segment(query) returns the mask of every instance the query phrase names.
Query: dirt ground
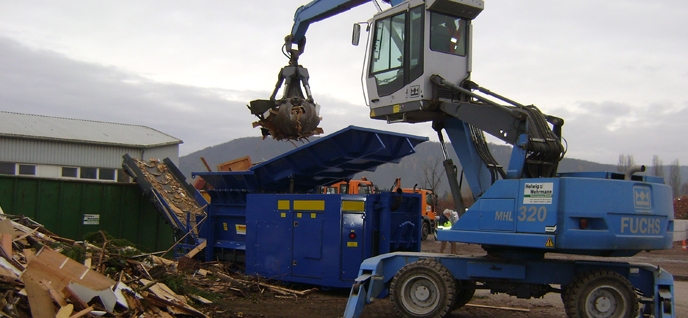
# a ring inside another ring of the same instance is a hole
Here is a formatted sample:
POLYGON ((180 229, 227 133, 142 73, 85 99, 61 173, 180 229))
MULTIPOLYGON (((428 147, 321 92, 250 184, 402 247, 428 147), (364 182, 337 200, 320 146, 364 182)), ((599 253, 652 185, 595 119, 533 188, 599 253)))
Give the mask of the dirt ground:
MULTIPOLYGON (((312 293, 305 297, 294 298, 290 297, 281 298, 271 295, 250 295, 246 297, 233 295, 202 309, 213 317, 296 317, 305 318, 328 317, 342 317, 349 291, 341 290, 339 291, 320 291, 312 293)), ((559 294, 551 293, 540 299, 523 300, 503 294, 491 295, 488 291, 478 290, 472 300, 465 306, 450 313, 447 317, 455 318, 480 317, 490 318, 497 317, 515 318, 526 317, 566 317, 559 294), (479 306, 508 307, 511 309, 484 308, 479 306)), ((670 250, 643 252, 632 258, 613 259, 630 262, 649 263, 660 266, 676 276, 677 280, 675 288, 677 317, 688 317, 688 306, 680 305, 687 303, 688 283, 684 282, 688 276, 688 251, 683 250, 679 243, 670 250)), ((373 304, 366 306, 362 314, 362 318, 379 317, 395 317, 390 299, 377 299, 373 304)), ((458 244, 459 255, 484 255, 484 251, 478 245, 458 244)), ((422 252, 439 252, 440 243, 430 238, 422 244, 422 252)), ((567 255, 553 255, 553 257, 570 257, 567 255)))

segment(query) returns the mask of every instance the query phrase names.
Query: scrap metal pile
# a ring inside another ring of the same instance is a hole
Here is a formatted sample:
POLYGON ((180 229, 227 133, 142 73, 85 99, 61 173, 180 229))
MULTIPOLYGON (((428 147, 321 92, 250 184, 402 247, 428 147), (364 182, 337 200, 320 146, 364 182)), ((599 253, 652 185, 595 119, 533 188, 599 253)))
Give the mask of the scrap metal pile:
POLYGON ((310 291, 295 291, 265 283, 259 279, 231 273, 224 265, 218 263, 202 264, 188 257, 175 261, 156 256, 165 252, 144 254, 129 245, 122 244, 122 240, 114 239, 103 232, 91 233, 88 241, 75 241, 55 235, 41 225, 26 217, 0 214, 0 317, 93 317, 97 316, 134 317, 209 317, 208 310, 215 312, 210 298, 224 299, 229 294, 243 297, 268 289, 274 294, 288 294, 294 296, 303 296, 310 291), (205 310, 197 310, 192 304, 202 306, 205 310))

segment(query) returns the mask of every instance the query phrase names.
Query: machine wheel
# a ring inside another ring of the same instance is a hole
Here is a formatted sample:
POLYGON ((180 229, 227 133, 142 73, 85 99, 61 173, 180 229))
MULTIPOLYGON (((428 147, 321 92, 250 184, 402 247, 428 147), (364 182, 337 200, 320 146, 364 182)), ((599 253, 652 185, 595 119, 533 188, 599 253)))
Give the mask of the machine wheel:
POLYGON ((600 270, 596 270, 580 274, 569 284, 565 287, 563 297, 565 309, 568 317, 575 318, 616 318, 637 317, 639 310, 639 305, 638 298, 631 283, 626 278, 615 272, 600 270))
POLYGON ((456 295, 453 303, 451 307, 451 311, 455 310, 462 307, 468 303, 473 297, 475 293, 476 287, 475 281, 467 280, 457 280, 455 284, 456 286, 456 295))
POLYGON ((441 264, 433 260, 426 259, 408 264, 401 268, 397 274, 393 278, 390 289, 391 299, 395 312, 404 317, 444 317, 450 310, 455 298, 455 281, 450 272, 441 264))
POLYGON ((424 221, 423 223, 422 221, 421 232, 421 239, 422 241, 426 240, 430 232, 430 228, 429 223, 424 221))

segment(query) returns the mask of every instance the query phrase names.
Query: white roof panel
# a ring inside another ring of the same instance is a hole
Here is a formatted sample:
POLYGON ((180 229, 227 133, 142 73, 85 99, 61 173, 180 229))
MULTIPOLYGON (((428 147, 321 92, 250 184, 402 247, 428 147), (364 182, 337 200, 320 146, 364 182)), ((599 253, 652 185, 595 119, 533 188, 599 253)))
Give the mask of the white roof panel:
POLYGON ((144 126, 86 120, 7 112, 0 111, 0 136, 36 139, 65 141, 81 143, 130 146, 145 148, 183 143, 181 140, 151 128, 144 126))

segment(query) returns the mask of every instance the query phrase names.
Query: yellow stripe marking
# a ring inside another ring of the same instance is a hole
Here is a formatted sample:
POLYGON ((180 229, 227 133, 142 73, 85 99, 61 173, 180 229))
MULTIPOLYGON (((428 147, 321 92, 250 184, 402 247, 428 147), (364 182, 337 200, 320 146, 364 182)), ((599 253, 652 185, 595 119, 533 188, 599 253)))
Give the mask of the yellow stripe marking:
POLYGON ((324 211, 325 209, 325 201, 323 200, 294 200, 293 202, 294 210, 320 211, 324 211))
POLYGON ((289 210, 290 208, 290 201, 288 200, 278 200, 278 210, 289 210))
POLYGON ((364 211, 365 209, 365 202, 363 201, 355 201, 343 200, 342 203, 342 211, 364 211))

